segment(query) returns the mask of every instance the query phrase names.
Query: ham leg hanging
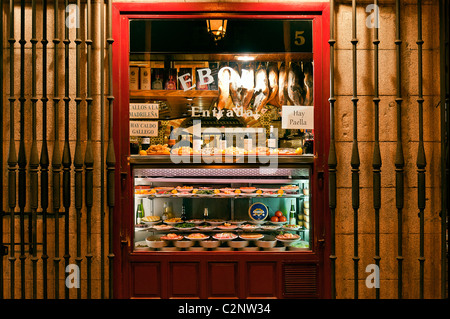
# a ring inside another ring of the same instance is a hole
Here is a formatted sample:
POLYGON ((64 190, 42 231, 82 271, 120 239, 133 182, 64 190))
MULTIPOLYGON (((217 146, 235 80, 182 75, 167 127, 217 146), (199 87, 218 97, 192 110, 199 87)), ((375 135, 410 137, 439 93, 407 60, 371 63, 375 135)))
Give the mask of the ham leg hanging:
POLYGON ((242 66, 241 73, 241 83, 242 89, 241 93, 242 101, 241 105, 242 105, 245 111, 248 107, 252 99, 254 91, 254 70, 253 65, 249 64, 244 66, 242 66))
POLYGON ((304 100, 305 105, 313 105, 313 66, 312 62, 305 62, 303 63, 303 67, 304 77, 305 75, 304 82, 306 91, 305 98, 305 102, 304 100))
POLYGON ((219 95, 217 107, 220 111, 226 107, 228 99, 230 95, 230 78, 231 74, 230 69, 229 67, 223 67, 219 70, 218 75, 218 79, 219 95))
POLYGON ((287 75, 285 63, 283 62, 280 66, 279 72, 278 75, 278 104, 281 106, 286 105, 288 100, 287 95, 287 75))
POLYGON ((253 108, 256 112, 260 112, 260 111, 266 104, 268 100, 269 96, 269 87, 266 67, 265 67, 262 63, 256 72, 255 77, 255 96, 253 108))
POLYGON ((278 97, 278 67, 277 62, 270 62, 268 66, 268 72, 267 70, 268 76, 268 80, 270 92, 268 100, 268 103, 270 103, 274 104, 279 107, 278 100, 277 95, 278 97))
POLYGON ((304 78, 303 73, 299 64, 295 62, 291 62, 291 64, 288 73, 288 87, 287 87, 289 99, 293 105, 304 105, 304 90, 302 86, 304 78))
POLYGON ((232 101, 235 106, 238 107, 242 106, 242 90, 241 77, 240 77, 238 68, 236 66, 230 69, 230 86, 229 90, 232 101))

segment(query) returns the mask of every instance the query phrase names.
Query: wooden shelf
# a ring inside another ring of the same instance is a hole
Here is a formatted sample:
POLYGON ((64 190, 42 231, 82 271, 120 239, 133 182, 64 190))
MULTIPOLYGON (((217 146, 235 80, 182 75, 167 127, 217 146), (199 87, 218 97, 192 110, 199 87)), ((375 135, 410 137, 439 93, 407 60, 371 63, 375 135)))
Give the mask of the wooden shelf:
POLYGON ((218 90, 193 90, 186 90, 188 91, 180 90, 131 90, 129 93, 130 99, 160 99, 158 100, 169 98, 218 98, 218 90))

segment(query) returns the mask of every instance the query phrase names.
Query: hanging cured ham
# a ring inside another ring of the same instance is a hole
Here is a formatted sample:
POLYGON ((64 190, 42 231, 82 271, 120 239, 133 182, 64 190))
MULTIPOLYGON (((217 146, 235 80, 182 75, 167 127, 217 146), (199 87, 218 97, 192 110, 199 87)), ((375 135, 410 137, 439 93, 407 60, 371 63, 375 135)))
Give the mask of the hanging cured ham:
POLYGON ((229 96, 230 96, 230 79, 231 75, 230 68, 228 67, 223 67, 219 70, 218 75, 218 81, 219 95, 217 107, 220 110, 225 108, 227 104, 229 96))
POLYGON ((267 72, 268 74, 268 81, 270 93, 269 92, 268 102, 276 105, 279 106, 277 97, 278 95, 278 66, 277 62, 270 62, 268 66, 267 72))
POLYGON ((285 63, 283 62, 280 66, 279 72, 278 75, 278 101, 279 105, 286 105, 288 100, 287 95, 287 73, 285 63))
POLYGON ((303 85, 304 77, 303 73, 299 64, 295 62, 291 62, 290 67, 288 71, 288 85, 287 89, 290 102, 294 105, 304 105, 304 92, 303 85))
POLYGON ((306 93, 305 94, 305 102, 304 100, 305 105, 313 105, 313 63, 311 62, 304 62, 303 65, 304 81, 306 93))
POLYGON ((242 89, 241 78, 239 74, 239 70, 237 66, 234 67, 229 69, 230 73, 230 86, 229 90, 231 99, 233 103, 236 107, 238 107, 242 106, 242 89))
POLYGON ((254 103, 253 108, 256 112, 260 112, 260 111, 266 104, 268 100, 269 96, 269 86, 266 67, 262 63, 256 72, 255 77, 255 82, 254 103))
POLYGON ((248 65, 243 65, 241 69, 241 85, 242 89, 241 91, 242 103, 241 105, 243 106, 244 110, 247 109, 252 99, 254 91, 254 85, 255 81, 254 76, 254 68, 252 64, 246 64, 248 65))

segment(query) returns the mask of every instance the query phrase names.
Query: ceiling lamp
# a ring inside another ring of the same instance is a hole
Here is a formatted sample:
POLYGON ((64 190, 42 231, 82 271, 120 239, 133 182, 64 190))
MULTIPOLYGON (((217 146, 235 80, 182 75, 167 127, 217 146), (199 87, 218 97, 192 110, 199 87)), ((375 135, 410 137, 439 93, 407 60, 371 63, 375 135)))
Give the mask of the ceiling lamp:
POLYGON ((215 42, 219 41, 225 36, 227 25, 227 20, 223 19, 212 19, 210 20, 206 20, 208 32, 209 33, 211 34, 215 42))

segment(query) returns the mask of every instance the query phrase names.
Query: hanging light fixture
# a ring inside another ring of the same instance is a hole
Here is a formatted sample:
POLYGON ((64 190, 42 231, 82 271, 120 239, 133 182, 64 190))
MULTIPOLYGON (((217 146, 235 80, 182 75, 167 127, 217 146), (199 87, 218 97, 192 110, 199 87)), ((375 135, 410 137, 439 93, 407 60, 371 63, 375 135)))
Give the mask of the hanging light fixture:
POLYGON ((225 36, 227 25, 227 20, 225 19, 208 19, 207 21, 206 19, 208 34, 209 32, 212 36, 215 42, 219 41, 225 36))

